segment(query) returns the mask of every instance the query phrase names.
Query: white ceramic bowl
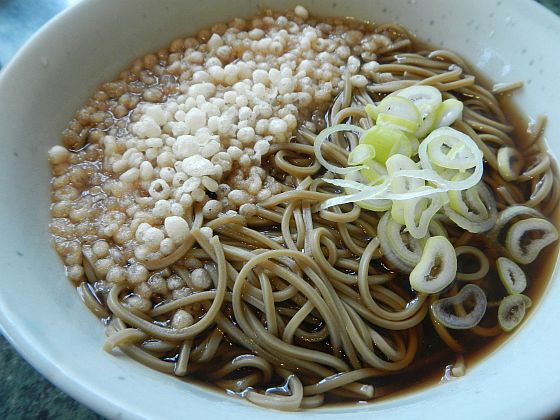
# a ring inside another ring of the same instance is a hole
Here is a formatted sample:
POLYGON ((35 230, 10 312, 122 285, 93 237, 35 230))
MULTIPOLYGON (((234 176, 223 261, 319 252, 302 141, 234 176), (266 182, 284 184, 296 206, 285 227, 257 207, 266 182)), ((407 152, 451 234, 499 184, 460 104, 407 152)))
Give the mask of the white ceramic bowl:
MULTIPOLYGON (((89 97, 98 83, 111 79, 134 58, 163 46, 177 36, 190 34, 217 21, 255 13, 263 5, 285 8, 296 6, 296 1, 279 2, 246 0, 170 0, 163 3, 149 0, 85 0, 53 20, 31 39, 0 76, 0 220, 0 265, 2 269, 0 296, 0 319, 8 337, 21 354, 39 371, 68 394, 105 416, 131 418, 216 418, 243 419, 266 414, 268 418, 282 418, 289 414, 263 411, 233 398, 227 398, 148 369, 123 357, 110 356, 101 350, 104 333, 98 320, 87 311, 64 276, 62 265, 49 244, 48 230, 50 191, 46 150, 59 141, 59 135, 75 110, 89 97)), ((552 117, 547 130, 548 138, 560 138, 560 121, 557 117, 560 94, 557 83, 557 70, 560 66, 560 19, 531 0, 488 1, 412 0, 298 0, 315 13, 353 16, 379 22, 399 21, 423 39, 461 53, 493 80, 504 81, 525 80, 526 88, 514 97, 524 112, 531 116, 546 112, 552 117)), ((335 408, 288 415, 309 418, 443 418, 534 418, 552 414, 560 408, 560 365, 557 361, 560 338, 556 333, 560 310, 560 279, 554 278, 526 325, 495 352, 467 372, 464 378, 399 398, 354 408, 335 408)), ((554 153, 560 156, 560 142, 550 142, 554 153)))

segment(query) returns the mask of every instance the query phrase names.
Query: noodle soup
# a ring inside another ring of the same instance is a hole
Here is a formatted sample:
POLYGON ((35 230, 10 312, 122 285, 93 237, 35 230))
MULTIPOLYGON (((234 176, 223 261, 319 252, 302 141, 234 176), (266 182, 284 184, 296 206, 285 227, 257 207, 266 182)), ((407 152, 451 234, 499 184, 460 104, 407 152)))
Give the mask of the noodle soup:
POLYGON ((267 11, 256 17, 217 24, 193 37, 174 40, 168 47, 138 59, 114 81, 103 85, 74 117, 62 135, 63 146, 54 146, 49 153, 53 176, 52 232, 54 245, 86 306, 107 324, 106 350, 122 353, 163 372, 208 383, 260 406, 289 410, 311 408, 335 401, 368 401, 406 389, 436 376, 451 379, 465 374, 474 359, 506 338, 522 321, 550 273, 545 257, 556 253, 557 229, 548 221, 558 205, 557 171, 542 142, 543 118, 524 140, 514 133, 510 115, 496 98, 520 87, 516 84, 495 86, 495 94, 480 82, 460 56, 445 50, 428 50, 399 25, 377 25, 340 18, 318 19, 299 6, 285 13, 267 11))

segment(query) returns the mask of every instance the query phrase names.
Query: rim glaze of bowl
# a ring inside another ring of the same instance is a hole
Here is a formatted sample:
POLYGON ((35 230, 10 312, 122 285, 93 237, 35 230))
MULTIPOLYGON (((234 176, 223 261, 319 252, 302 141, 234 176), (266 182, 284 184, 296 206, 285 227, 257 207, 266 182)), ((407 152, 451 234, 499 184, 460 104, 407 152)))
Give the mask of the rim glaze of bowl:
MULTIPOLYGON (((296 414, 268 411, 153 371, 127 358, 109 355, 100 349, 105 335, 99 321, 87 310, 64 275, 63 266, 49 243, 50 176, 46 153, 49 147, 60 142, 60 133, 72 115, 103 81, 113 79, 131 60, 168 44, 175 37, 194 34, 197 30, 227 19, 254 14, 261 5, 282 10, 302 3, 314 14, 352 16, 377 22, 399 22, 423 40, 460 53, 491 81, 525 81, 525 89, 515 94, 515 104, 528 117, 547 112, 550 118, 546 133, 549 140, 560 136, 557 106, 560 101, 560 92, 556 85, 556 69, 560 68, 560 19, 531 0, 490 1, 408 0, 259 1, 251 0, 232 1, 171 0, 164 3, 147 0, 85 0, 48 22, 25 46, 0 75, 0 126, 2 130, 0 161, 0 217, 0 260, 3 268, 0 292, 0 321, 10 342, 36 369, 64 391, 102 415, 113 418, 167 418, 187 415, 201 419, 226 415, 233 420, 266 414, 270 419, 296 414)), ((298 414, 307 418, 357 419, 374 417, 393 418, 448 418, 491 418, 497 415, 510 418, 544 417, 560 410, 560 366, 555 361, 560 338, 553 333, 560 318, 560 280, 556 269, 544 295, 523 327, 495 351, 467 371, 466 377, 377 403, 312 410, 298 414)), ((554 155, 560 156, 560 142, 548 142, 554 155)))

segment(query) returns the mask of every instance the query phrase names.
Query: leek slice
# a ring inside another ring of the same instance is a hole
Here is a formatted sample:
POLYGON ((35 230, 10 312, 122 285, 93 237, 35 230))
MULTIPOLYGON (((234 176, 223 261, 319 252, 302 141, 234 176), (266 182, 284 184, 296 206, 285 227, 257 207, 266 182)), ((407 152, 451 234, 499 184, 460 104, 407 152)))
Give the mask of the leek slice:
POLYGON ((444 101, 441 105, 437 112, 437 119, 434 124, 435 128, 447 127, 453 124, 456 120, 461 119, 463 110, 463 103, 456 99, 451 98, 444 101))
POLYGON ((374 158, 376 153, 374 146, 367 144, 359 144, 349 153, 348 160, 348 164, 354 166, 363 164, 370 160, 374 158))
POLYGON ((480 250, 472 246, 458 246, 455 250, 458 260, 461 255, 470 255, 477 259, 479 266, 478 270, 474 272, 466 273, 458 271, 456 276, 458 280, 465 281, 472 281, 481 279, 487 275, 489 270, 490 266, 488 259, 484 253, 480 250))
POLYGON ((427 145, 430 162, 443 168, 460 170, 464 171, 477 165, 477 160, 480 155, 480 150, 476 147, 468 147, 469 141, 473 141, 462 132, 460 136, 456 130, 448 131, 453 129, 442 128, 439 132, 427 145))
POLYGON ((527 285, 527 279, 523 270, 513 261, 505 257, 499 257, 496 262, 496 266, 498 273, 500 279, 509 294, 522 293, 525 289, 527 285))
POLYGON ((524 162, 523 156, 521 154, 517 149, 510 147, 501 147, 497 153, 497 159, 498 171, 504 180, 509 181, 514 181, 518 179, 520 175, 524 162))
POLYGON ((421 85, 419 86, 413 86, 400 90, 395 93, 396 96, 405 98, 412 102, 415 106, 419 108, 422 106, 428 106, 434 109, 439 106, 442 102, 442 96, 440 91, 436 88, 432 86, 425 86, 421 85))
POLYGON ((409 273, 414 269, 414 264, 407 263, 397 256, 389 240, 388 227, 389 221, 391 220, 389 212, 386 212, 379 221, 377 228, 378 239, 385 258, 391 267, 400 272, 405 273, 409 273))
POLYGON ((431 221, 434 216, 444 205, 444 201, 443 194, 435 194, 431 196, 412 199, 402 203, 405 224, 411 236, 417 239, 423 238, 427 235, 431 221))
POLYGON ((410 101, 408 99, 396 96, 387 96, 374 108, 377 115, 375 122, 378 126, 383 126, 400 130, 410 133, 414 133, 418 127, 420 120, 420 115, 415 105, 410 101))
POLYGON ((450 199, 450 204, 444 207, 446 215, 459 226, 473 233, 479 233, 488 231, 494 227, 498 218, 495 198, 491 191, 484 182, 481 182, 474 187, 465 192, 466 203, 461 192, 447 192, 450 199))
POLYGON ((422 254, 422 250, 419 242, 408 233, 401 231, 405 227, 391 218, 388 219, 386 227, 386 235, 388 240, 388 244, 395 255, 401 260, 410 266, 414 266, 420 261, 422 254), (406 238, 406 241, 402 238, 406 238))
POLYGON ((437 115, 439 115, 437 111, 438 108, 434 109, 434 108, 428 105, 421 105, 417 108, 419 108, 420 117, 420 121, 417 129, 414 135, 419 138, 423 138, 427 136, 434 128, 436 123, 437 115))
POLYGON ((478 286, 474 284, 467 284, 454 296, 438 300, 431 304, 431 310, 436 320, 446 327, 452 329, 463 330, 472 328, 479 324, 486 312, 487 304, 487 299, 483 290, 478 286), (471 310, 464 316, 457 316, 452 309, 454 305, 463 305, 470 300, 474 303, 471 310))
POLYGON ((558 232, 555 226, 547 220, 538 218, 531 218, 518 221, 512 225, 507 234, 505 244, 506 248, 516 262, 523 264, 528 264, 534 261, 542 249, 556 241, 558 238, 558 232), (531 237, 534 235, 540 235, 537 237, 531 237))
POLYGON ((544 218, 544 216, 540 212, 533 208, 527 206, 519 205, 511 206, 499 213, 497 218, 496 223, 489 235, 490 236, 495 239, 498 237, 502 229, 513 219, 517 217, 524 216, 530 216, 544 218))
POLYGON ((440 292, 450 285, 455 278, 457 267, 457 261, 455 251, 453 246, 446 237, 440 236, 430 237, 426 242, 425 247, 421 258, 419 262, 410 274, 409 278, 411 287, 417 291, 424 293, 431 294, 440 292))
MULTIPOLYGON (((391 200, 381 199, 367 199, 355 202, 358 206, 368 210, 377 211, 388 211, 391 207, 392 203, 391 200)), ((364 176, 359 172, 355 172, 345 175, 345 180, 356 182, 363 184, 365 184, 364 176)), ((350 195, 358 193, 359 191, 349 187, 345 187, 346 194, 350 195)))
POLYGON ((413 121, 394 115, 383 113, 378 115, 376 122, 377 126, 390 128, 399 130, 408 133, 415 133, 419 124, 420 117, 413 121))
MULTIPOLYGON (((386 165, 388 174, 391 178, 391 190, 393 193, 400 194, 417 190, 425 185, 425 181, 415 178, 397 177, 393 175, 398 172, 404 170, 417 170, 417 165, 411 158, 398 154, 397 154, 390 157, 387 161, 386 165)), ((391 211, 392 217, 402 225, 406 224, 404 214, 405 202, 394 202, 391 211)))
POLYGON ((331 134, 342 131, 349 131, 354 132, 360 136, 364 133, 365 130, 357 126, 349 124, 338 124, 327 128, 326 128, 319 133, 315 139, 313 147, 314 149, 315 155, 320 164, 328 170, 334 173, 345 174, 362 169, 362 166, 345 167, 347 168, 338 167, 328 162, 322 155, 321 148, 331 134))
POLYGON ((363 134, 360 139, 360 144, 372 145, 375 150, 375 160, 383 164, 386 162, 389 157, 397 153, 401 147, 401 142, 406 142, 408 140, 405 134, 400 130, 388 127, 384 127, 376 125, 363 134))
POLYGON ((499 324, 504 331, 509 332, 516 328, 521 323, 525 316, 526 310, 532 306, 532 302, 531 299, 524 295, 520 294, 513 294, 505 297, 500 303, 498 310, 498 320, 499 324))
POLYGON ((386 178, 388 174, 385 165, 382 164, 372 159, 365 162, 366 168, 362 169, 360 173, 370 185, 378 182, 386 178))

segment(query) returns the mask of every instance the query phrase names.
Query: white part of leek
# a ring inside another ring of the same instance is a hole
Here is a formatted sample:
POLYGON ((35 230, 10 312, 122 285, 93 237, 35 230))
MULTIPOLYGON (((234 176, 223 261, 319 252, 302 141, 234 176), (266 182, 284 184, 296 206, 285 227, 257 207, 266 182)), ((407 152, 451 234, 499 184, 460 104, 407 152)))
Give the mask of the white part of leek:
POLYGON ((497 238, 504 226, 506 226, 509 221, 517 217, 522 216, 530 216, 544 218, 544 215, 537 210, 528 206, 518 205, 508 207, 498 214, 495 226, 489 234, 489 236, 493 238, 497 238))
POLYGON ((403 227, 405 227, 391 218, 388 219, 386 231, 389 246, 396 256, 410 266, 414 266, 420 261, 422 254, 422 250, 419 242, 413 237, 407 233, 402 231, 403 227), (404 242, 403 235, 409 238, 408 239, 407 243, 404 242))
POLYGON ((495 199, 489 188, 482 182, 476 186, 468 190, 465 194, 470 208, 463 200, 460 194, 455 197, 454 202, 455 206, 461 210, 461 214, 449 205, 445 205, 444 210, 447 216, 460 227, 467 230, 472 233, 479 233, 488 231, 494 227, 498 218, 495 199), (471 207, 475 211, 470 211, 471 207))
POLYGON ((469 273, 457 272, 456 276, 458 280, 465 281, 472 281, 481 279, 487 275, 489 271, 490 265, 488 259, 484 253, 480 250, 472 246, 461 246, 456 248, 455 247, 456 254, 458 259, 462 255, 467 254, 473 256, 478 260, 479 266, 478 270, 474 272, 469 273))
POLYGON ((475 327, 482 319, 486 313, 487 305, 487 299, 483 290, 478 286, 474 284, 467 284, 454 296, 438 300, 431 305, 431 309, 435 319, 447 328, 461 330, 469 329, 475 327), (462 304, 468 301, 469 299, 474 300, 474 306, 470 312, 464 316, 458 316, 453 313, 453 306, 457 304, 462 304))
POLYGON ((463 110, 463 104, 461 101, 454 99, 447 99, 442 103, 438 119, 435 123, 436 128, 446 127, 452 125, 456 120, 461 119, 463 110))
POLYGON ((509 230, 506 237, 505 244, 506 248, 516 262, 523 264, 528 264, 534 261, 537 257, 542 249, 556 241, 558 238, 558 231, 554 225, 545 219, 535 218, 528 218, 530 219, 521 220, 513 224, 509 230), (525 236, 532 231, 541 232, 541 237, 533 239, 525 236), (530 241, 524 243, 524 239, 530 241))
POLYGON ((516 149, 512 147, 501 147, 497 153, 497 161, 498 171, 504 180, 509 181, 514 181, 518 179, 520 175, 523 164, 523 158, 520 152, 516 149))
POLYGON ((433 217, 444 205, 444 201, 441 194, 435 194, 429 197, 417 198, 404 202, 403 211, 405 224, 411 236, 417 239, 424 238, 428 233, 430 223, 433 217), (429 201, 429 206, 425 203, 429 201))
POLYGON ((390 265, 396 270, 403 273, 407 274, 411 272, 414 268, 414 264, 410 264, 404 261, 397 256, 393 250, 391 245, 389 241, 388 230, 388 224, 390 220, 390 213, 386 212, 379 221, 377 228, 378 239, 385 258, 390 265))
POLYGON ((498 321, 500 326, 504 331, 509 332, 516 328, 523 320, 526 313, 526 309, 532 306, 532 302, 531 299, 524 295, 520 294, 513 294, 505 297, 500 303, 498 310, 498 321))
POLYGON ((412 288, 422 293, 433 294, 440 292, 450 285, 455 278, 457 267, 457 260, 454 247, 445 236, 436 236, 428 239, 425 246, 422 256, 419 262, 410 274, 409 278, 412 288))
POLYGON ((527 285, 527 278, 525 272, 513 261, 505 257, 499 257, 496 262, 496 266, 499 278, 509 294, 522 293, 525 289, 527 285))
POLYGON ((440 91, 436 88, 432 86, 425 86, 422 85, 418 86, 413 86, 403 89, 394 93, 396 94, 394 95, 405 98, 411 101, 416 107, 420 108, 421 106, 428 105, 434 109, 442 103, 442 96, 440 91))
POLYGON ((360 165, 365 163, 369 160, 375 158, 375 149, 372 145, 366 144, 359 144, 349 153, 348 160, 348 165, 360 165))
POLYGON ((319 133, 315 139, 313 147, 314 147, 315 156, 321 165, 331 172, 339 174, 345 174, 367 168, 363 166, 357 166, 342 168, 344 167, 338 167, 328 162, 323 156, 321 150, 322 145, 325 143, 330 135, 342 131, 350 131, 356 133, 359 137, 363 134, 365 130, 357 126, 349 124, 339 124, 326 128, 319 133))

